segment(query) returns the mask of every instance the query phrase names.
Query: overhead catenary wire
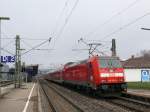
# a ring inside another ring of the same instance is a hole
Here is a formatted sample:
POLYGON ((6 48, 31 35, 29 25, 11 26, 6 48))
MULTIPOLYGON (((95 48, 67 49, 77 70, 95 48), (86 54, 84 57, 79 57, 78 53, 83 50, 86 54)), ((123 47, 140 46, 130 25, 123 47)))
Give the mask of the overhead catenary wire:
MULTIPOLYGON (((40 35, 40 38, 36 36, 33 37, 34 36, 22 36, 24 37, 19 39, 26 40, 47 40, 47 37, 42 36, 42 38, 40 35), (32 37, 32 38, 28 38, 28 37, 32 37)), ((10 34, 6 34, 2 32, 2 33, 5 37, 0 38, 5 40, 9 40, 13 39, 11 40, 15 39, 17 38, 10 38, 15 36, 11 34, 9 35, 10 34)))
MULTIPOLYGON (((47 38, 21 38, 19 39, 28 40, 47 40, 47 38)), ((14 38, 4 37, 6 38, 0 38, 3 39, 9 40, 12 39, 16 39, 14 38)))
POLYGON ((116 17, 120 15, 131 8, 132 7, 137 3, 142 0, 136 0, 130 4, 125 8, 113 15, 107 20, 101 24, 100 24, 87 34, 86 33, 85 37, 88 37, 95 33, 98 29, 99 31, 99 28, 105 27, 103 26, 107 24, 110 22, 116 17))
POLYGON ((64 6, 61 11, 59 15, 56 19, 56 25, 54 27, 53 33, 56 31, 58 26, 59 20, 63 15, 66 8, 68 4, 69 0, 66 0, 64 6))
MULTIPOLYGON (((12 40, 11 41, 5 44, 1 47, 2 48, 0 49, 6 53, 11 54, 9 55, 13 55, 15 54, 11 52, 10 49, 8 50, 5 48, 7 47, 13 43, 14 45, 14 38, 12 38, 8 40, 12 40)), ((2 32, 2 34, 6 36, 8 39, 8 35, 7 35, 2 32)), ((1 39, 3 39, 2 37, 1 39)))
POLYGON ((63 32, 65 28, 65 27, 69 21, 70 18, 77 5, 79 1, 80 0, 76 0, 76 1, 70 12, 66 18, 64 23, 57 36, 57 40, 63 32))
POLYGON ((34 46, 32 46, 28 43, 21 39, 21 42, 25 44, 27 46, 31 48, 34 46))
POLYGON ((58 39, 58 37, 59 39, 64 30, 71 17, 71 16, 73 13, 73 12, 77 6, 77 5, 79 1, 80 0, 76 0, 70 12, 66 18, 64 23, 60 30, 59 31, 54 42, 54 47, 55 45, 55 44, 58 39))
POLYGON ((14 40, 12 40, 7 43, 3 45, 3 48, 5 48, 12 44, 14 44, 14 40))
POLYGON ((82 39, 86 40, 87 44, 89 42, 99 42, 107 44, 110 44, 112 41, 98 40, 89 40, 85 38, 79 38, 82 39))
POLYGON ((12 55, 16 55, 15 54, 9 51, 8 50, 1 47, 1 51, 2 50, 7 53, 12 55))
POLYGON ((143 15, 139 17, 138 17, 132 21, 126 24, 114 31, 110 33, 102 38, 100 39, 102 40, 107 38, 113 35, 114 34, 115 34, 123 30, 133 24, 147 16, 150 15, 150 12, 149 12, 147 13, 146 13, 143 15))

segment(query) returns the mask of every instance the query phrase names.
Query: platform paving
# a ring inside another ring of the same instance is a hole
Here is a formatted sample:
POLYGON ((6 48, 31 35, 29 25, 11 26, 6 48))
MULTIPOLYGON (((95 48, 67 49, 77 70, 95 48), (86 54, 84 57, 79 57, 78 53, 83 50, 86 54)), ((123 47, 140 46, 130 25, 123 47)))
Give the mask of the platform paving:
POLYGON ((134 94, 139 96, 143 96, 150 97, 150 90, 138 89, 129 89, 126 91, 130 94, 134 94))
POLYGON ((32 83, 30 83, 26 84, 21 88, 13 89, 8 93, 4 95, 4 96, 0 98, 0 112, 38 112, 37 107, 37 100, 38 102, 37 93, 37 85, 32 83), (31 96, 30 98, 29 100, 29 96, 31 96))

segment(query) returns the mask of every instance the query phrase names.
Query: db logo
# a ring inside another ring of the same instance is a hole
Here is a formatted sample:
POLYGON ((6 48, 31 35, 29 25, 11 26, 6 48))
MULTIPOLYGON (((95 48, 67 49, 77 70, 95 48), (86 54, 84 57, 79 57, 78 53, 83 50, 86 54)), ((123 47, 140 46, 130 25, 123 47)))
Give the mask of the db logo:
POLYGON ((11 63, 15 62, 15 56, 1 56, 1 62, 4 63, 11 63))

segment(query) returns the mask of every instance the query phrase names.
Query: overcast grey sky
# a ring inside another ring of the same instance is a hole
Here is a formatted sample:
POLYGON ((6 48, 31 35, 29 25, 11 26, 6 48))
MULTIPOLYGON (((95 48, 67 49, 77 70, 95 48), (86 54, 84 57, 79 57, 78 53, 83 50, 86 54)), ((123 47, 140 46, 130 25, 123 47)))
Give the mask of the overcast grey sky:
MULTIPOLYGON (((149 50, 150 46, 150 31, 144 31, 139 28, 144 27, 150 28, 150 15, 146 16, 125 28, 126 29, 118 30, 118 29, 144 15, 145 14, 150 12, 150 0, 80 0, 75 8, 72 13, 60 36, 59 35, 60 30, 64 24, 68 15, 76 2, 76 0, 0 0, 0 16, 7 16, 11 18, 11 21, 2 21, 2 38, 14 38, 17 33, 22 38, 36 38, 44 39, 52 37, 51 43, 47 43, 39 48, 51 49, 55 49, 51 51, 33 51, 23 56, 22 59, 24 61, 28 64, 39 64, 47 66, 53 63, 64 63, 70 61, 74 61, 84 59, 88 57, 88 51, 72 51, 72 49, 86 48, 83 43, 78 44, 78 40, 82 37, 86 40, 94 40, 111 41, 112 38, 116 38, 117 42, 117 52, 121 59, 126 59, 133 54, 137 54, 141 50, 145 49, 149 50), (117 14, 106 24, 102 25, 105 21, 109 20, 112 16, 117 14), (118 32, 113 34, 106 38, 104 37, 117 30, 118 32), (90 35, 88 33, 94 31, 90 35), (131 3, 135 3, 134 5, 131 3)), ((29 49, 34 46, 42 42, 44 40, 32 40, 22 39, 21 44, 22 48, 29 49)), ((2 39, 2 46, 5 46, 5 48, 14 53, 15 43, 15 39, 2 39)), ((8 55, 8 54, 2 51, 3 55, 8 55)), ((107 47, 111 47, 109 43, 107 43, 107 47)))

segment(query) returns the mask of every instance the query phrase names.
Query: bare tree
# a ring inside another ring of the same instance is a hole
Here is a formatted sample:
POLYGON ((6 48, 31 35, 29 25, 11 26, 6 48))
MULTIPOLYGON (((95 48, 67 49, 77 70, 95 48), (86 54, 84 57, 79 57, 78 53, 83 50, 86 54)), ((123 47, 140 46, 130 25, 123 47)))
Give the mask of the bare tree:
POLYGON ((150 57, 150 50, 144 50, 140 51, 140 53, 141 57, 150 57))

